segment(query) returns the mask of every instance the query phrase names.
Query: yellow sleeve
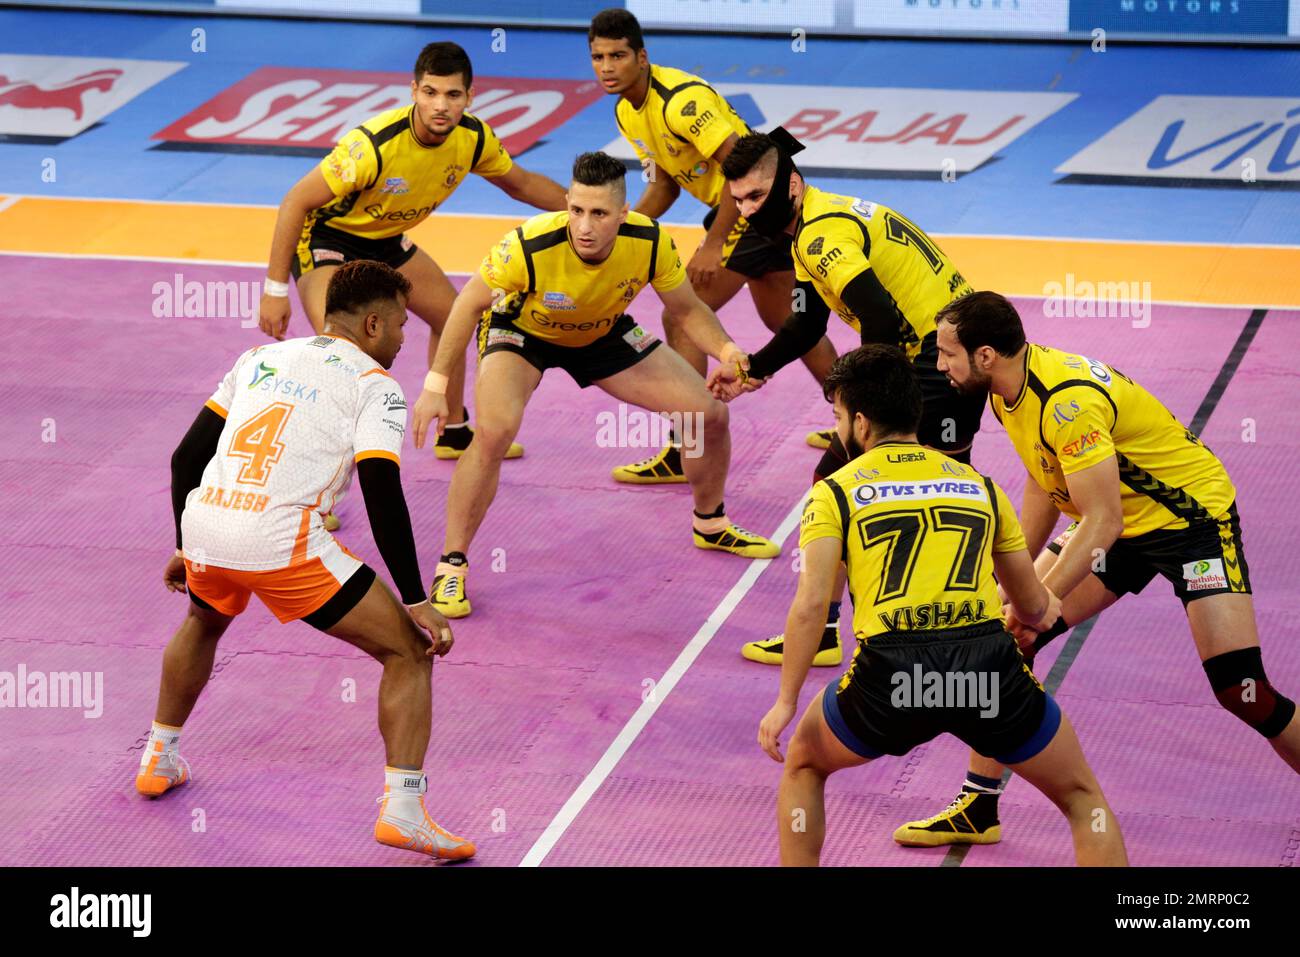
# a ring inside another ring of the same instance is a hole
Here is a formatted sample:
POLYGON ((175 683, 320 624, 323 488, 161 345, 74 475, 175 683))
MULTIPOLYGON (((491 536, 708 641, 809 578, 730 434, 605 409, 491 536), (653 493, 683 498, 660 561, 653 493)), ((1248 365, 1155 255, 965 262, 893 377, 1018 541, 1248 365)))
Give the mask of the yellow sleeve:
POLYGON ((501 176, 509 172, 514 165, 511 157, 489 124, 480 120, 483 130, 484 142, 483 149, 478 162, 473 168, 472 172, 487 178, 493 178, 501 176))
POLYGON ((687 278, 679 253, 669 233, 660 226, 660 238, 657 248, 657 254, 652 281, 653 288, 659 292, 669 292, 681 285, 687 278))
POLYGON ((825 482, 817 482, 813 487, 809 496, 805 503, 801 520, 799 544, 801 549, 806 547, 812 541, 823 538, 833 538, 842 541, 844 536, 844 520, 834 496, 825 482))
POLYGON ((1114 454, 1115 450, 1112 435, 1115 419, 1115 411, 1107 395, 1092 387, 1077 386, 1053 394, 1042 410, 1042 433, 1049 447, 1054 449, 1065 475, 1082 470, 1114 454))
POLYGON ((528 287, 527 268, 517 230, 510 230, 492 249, 484 258, 479 268, 479 274, 491 289, 507 292, 524 291, 528 287))
POLYGON ((1028 547, 1017 514, 1008 497, 1000 487, 990 482, 996 498, 996 506, 998 521, 992 550, 998 553, 1019 551, 1028 547))
POLYGON ((704 156, 711 157, 731 134, 744 135, 744 131, 733 127, 731 109, 717 92, 705 86, 689 86, 673 96, 665 109, 665 120, 670 130, 688 141, 704 156))
POLYGON ((368 187, 375 179, 378 173, 378 165, 374 147, 366 133, 359 127, 348 132, 321 162, 319 169, 336 197, 342 197, 368 187))

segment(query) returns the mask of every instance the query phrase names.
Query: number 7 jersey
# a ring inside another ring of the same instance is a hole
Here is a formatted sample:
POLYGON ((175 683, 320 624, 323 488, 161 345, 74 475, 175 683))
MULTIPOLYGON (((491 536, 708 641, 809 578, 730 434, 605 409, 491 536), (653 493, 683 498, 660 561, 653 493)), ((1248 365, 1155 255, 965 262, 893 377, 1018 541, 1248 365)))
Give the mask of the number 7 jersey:
POLYGON ((840 541, 854 607, 853 629, 859 641, 890 631, 938 631, 1003 620, 991 555, 1027 548, 1018 518, 1004 492, 988 478, 941 453, 912 442, 887 442, 876 446, 815 485, 805 505, 801 524, 800 549, 823 537, 840 541))
POLYGON ((324 553, 335 541, 323 526, 323 515, 332 511, 349 487, 356 462, 374 456, 399 463, 406 422, 406 404, 402 389, 384 368, 347 338, 319 336, 263 345, 243 353, 205 405, 226 419, 215 456, 207 463, 200 485, 188 495, 182 519, 182 540, 186 557, 195 562, 240 570, 274 570, 301 564, 324 553))

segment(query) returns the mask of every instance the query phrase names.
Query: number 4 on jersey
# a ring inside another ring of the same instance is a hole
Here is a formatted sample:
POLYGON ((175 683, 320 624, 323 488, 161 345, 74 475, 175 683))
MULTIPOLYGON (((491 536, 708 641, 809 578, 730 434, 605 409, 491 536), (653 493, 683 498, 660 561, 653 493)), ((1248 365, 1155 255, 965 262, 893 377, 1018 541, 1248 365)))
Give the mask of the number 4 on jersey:
POLYGON ((241 484, 264 486, 269 478, 270 467, 279 461, 285 447, 279 440, 294 406, 287 403, 275 403, 253 416, 237 428, 232 438, 228 452, 230 456, 247 460, 241 469, 236 481, 241 484))

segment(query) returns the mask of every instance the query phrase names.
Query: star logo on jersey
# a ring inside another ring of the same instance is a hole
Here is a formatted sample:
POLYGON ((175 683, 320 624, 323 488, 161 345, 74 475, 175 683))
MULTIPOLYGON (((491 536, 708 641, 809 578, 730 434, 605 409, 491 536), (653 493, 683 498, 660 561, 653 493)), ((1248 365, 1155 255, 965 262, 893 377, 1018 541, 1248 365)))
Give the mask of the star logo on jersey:
POLYGON ((695 100, 691 100, 681 109, 681 115, 684 117, 692 117, 696 115, 697 111, 697 105, 695 100))
POLYGON ((248 389, 251 390, 277 374, 277 370, 259 361, 254 373, 253 380, 248 384, 248 389))
POLYGON ((808 246, 806 251, 808 255, 815 256, 819 255, 823 252, 824 241, 823 237, 816 237, 808 246))

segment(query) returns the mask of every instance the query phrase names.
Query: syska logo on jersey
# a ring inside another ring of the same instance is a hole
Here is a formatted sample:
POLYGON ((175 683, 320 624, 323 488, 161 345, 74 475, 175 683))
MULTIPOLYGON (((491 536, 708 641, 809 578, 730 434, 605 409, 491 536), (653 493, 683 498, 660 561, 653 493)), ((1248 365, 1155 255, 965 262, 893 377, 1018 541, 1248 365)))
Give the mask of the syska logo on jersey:
POLYGON ((62 138, 74 136, 88 129, 134 98, 184 67, 184 62, 155 61, 56 56, 37 56, 0 54, 0 134, 62 138))
MULTIPOLYGON (((244 78, 154 135, 154 139, 175 143, 206 144, 216 149, 257 146, 298 149, 311 156, 332 148, 345 133, 381 112, 411 104, 410 73, 276 67, 264 67, 244 78)), ((517 155, 604 94, 596 82, 556 79, 474 76, 475 95, 468 112, 489 123, 508 151, 517 155)))
MULTIPOLYGON (((1073 100, 1077 94, 967 90, 840 87, 769 84, 717 84, 716 90, 734 104, 753 128, 767 130, 781 125, 807 146, 799 156, 799 166, 807 172, 903 171, 943 173, 972 171, 1073 100)), ((605 151, 621 159, 635 160, 631 145, 621 137, 604 146, 605 151)))
POLYGON ((258 361, 247 387, 250 391, 255 390, 288 397, 294 401, 317 402, 319 389, 308 384, 285 378, 279 378, 277 369, 268 365, 263 361, 258 361))
POLYGON ((1300 181, 1300 97, 1160 96, 1058 167, 1057 172, 1078 176, 1159 179, 1207 179, 1248 184, 1258 181, 1300 181))

